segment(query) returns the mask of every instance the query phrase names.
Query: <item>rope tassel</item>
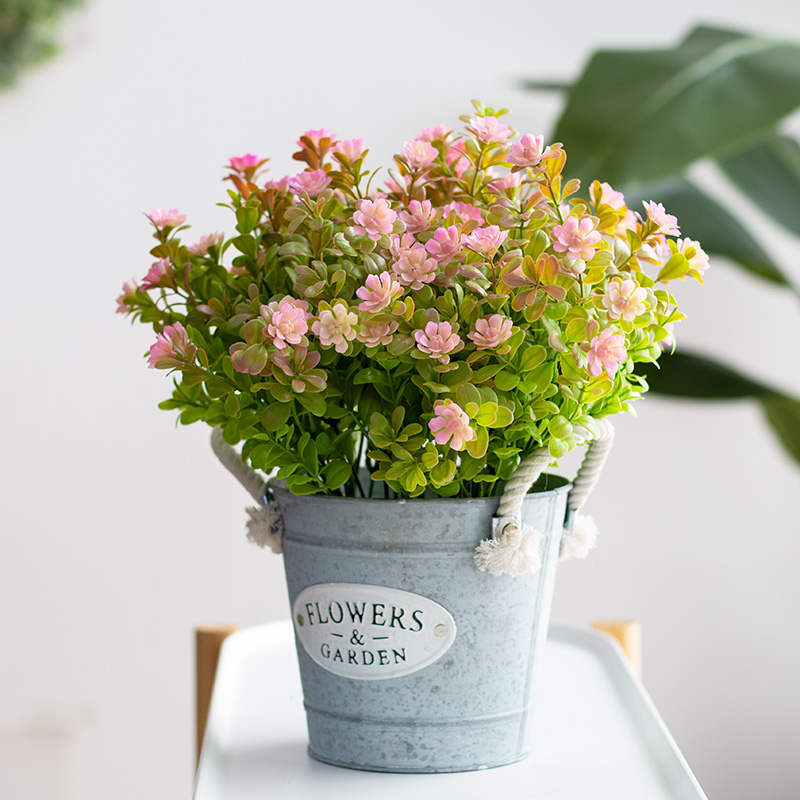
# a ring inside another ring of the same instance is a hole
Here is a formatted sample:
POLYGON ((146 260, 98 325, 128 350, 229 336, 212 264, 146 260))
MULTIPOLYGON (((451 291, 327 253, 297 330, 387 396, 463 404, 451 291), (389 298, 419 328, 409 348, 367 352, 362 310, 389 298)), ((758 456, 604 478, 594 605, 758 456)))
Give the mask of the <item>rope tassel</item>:
POLYGON ((280 513, 276 510, 267 506, 262 505, 257 507, 246 507, 249 518, 246 524, 247 530, 247 539, 254 544, 262 548, 269 548, 273 553, 280 554, 283 550, 282 543, 284 532, 284 522, 280 513))
POLYGON ((524 526, 520 529, 513 521, 498 538, 484 540, 477 546, 474 558, 476 564, 480 570, 498 576, 504 574, 515 576, 530 572, 536 573, 541 567, 540 549, 542 534, 532 526, 524 526))

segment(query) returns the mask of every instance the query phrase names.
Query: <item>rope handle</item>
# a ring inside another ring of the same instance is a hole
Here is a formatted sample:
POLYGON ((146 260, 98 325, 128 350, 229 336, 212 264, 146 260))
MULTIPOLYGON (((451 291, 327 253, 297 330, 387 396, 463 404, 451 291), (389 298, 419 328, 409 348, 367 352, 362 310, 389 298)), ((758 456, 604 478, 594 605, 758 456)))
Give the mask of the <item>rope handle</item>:
MULTIPOLYGON (((519 527, 521 523, 521 513, 523 501, 529 490, 552 460, 547 448, 540 448, 522 461, 515 472, 507 482, 493 521, 493 526, 495 538, 508 525, 514 523, 519 527)), ((591 439, 567 499, 567 525, 586 501, 597 482, 608 455, 614 439, 614 428, 607 419, 602 418, 595 420, 598 427, 598 434, 591 439)))
MULTIPOLYGON (((494 575, 508 574, 514 576, 529 572, 537 572, 541 566, 541 533, 531 526, 523 526, 521 519, 523 501, 529 490, 552 460, 547 448, 539 448, 521 462, 516 471, 507 482, 492 523, 492 537, 483 541, 477 546, 474 557, 477 567, 494 575)), ((600 418, 597 422, 598 432, 590 441, 568 497, 560 554, 562 558, 585 556, 594 544, 597 531, 592 519, 577 514, 596 484, 613 442, 614 428, 608 420, 600 418)), ((585 439, 591 435, 586 431, 585 439)))
POLYGON ((266 487, 266 481, 255 471, 243 462, 239 453, 231 446, 224 441, 223 434, 220 426, 212 429, 211 440, 211 445, 214 452, 220 461, 248 492, 258 504, 262 504, 266 487))

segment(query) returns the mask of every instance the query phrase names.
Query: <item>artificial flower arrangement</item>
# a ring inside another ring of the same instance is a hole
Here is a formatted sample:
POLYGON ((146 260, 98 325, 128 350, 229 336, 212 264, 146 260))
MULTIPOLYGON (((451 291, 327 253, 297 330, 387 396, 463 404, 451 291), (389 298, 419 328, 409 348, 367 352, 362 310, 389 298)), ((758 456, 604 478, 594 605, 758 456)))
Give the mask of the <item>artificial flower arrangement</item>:
POLYGON ((447 497, 497 496, 522 459, 542 446, 557 460, 596 431, 596 419, 623 411, 648 388, 635 371, 636 362, 655 362, 672 337, 671 326, 683 317, 666 285, 688 276, 701 281, 708 259, 697 242, 680 238, 677 220, 655 201, 634 212, 610 185, 594 181, 583 198, 578 181, 564 179, 566 154, 560 142, 546 146, 541 136, 518 135, 501 118, 508 112, 477 104, 461 135, 440 124, 405 143, 381 188, 365 164, 369 150, 362 139, 340 140, 327 130, 310 130, 300 137, 294 158, 306 166, 298 175, 265 182, 261 176, 268 160, 251 154, 229 159, 227 205, 235 216, 235 235, 211 234, 186 243, 183 213, 159 208, 148 213, 157 244, 150 252, 155 261, 141 282, 126 283, 117 310, 152 325, 158 337, 149 352, 149 366, 175 372, 174 393, 160 407, 179 410, 182 424, 200 421, 221 429, 227 444, 242 443, 242 460, 283 479, 291 493, 414 499, 426 492, 447 497))

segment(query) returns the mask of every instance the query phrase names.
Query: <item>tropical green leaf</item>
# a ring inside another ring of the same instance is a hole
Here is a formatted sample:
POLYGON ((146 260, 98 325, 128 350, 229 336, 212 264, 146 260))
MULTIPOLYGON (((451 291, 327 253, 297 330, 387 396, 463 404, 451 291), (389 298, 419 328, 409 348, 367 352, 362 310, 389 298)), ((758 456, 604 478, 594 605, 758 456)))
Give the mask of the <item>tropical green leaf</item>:
POLYGON ((800 156, 800 143, 786 135, 775 135, 730 157, 720 160, 719 165, 732 182, 740 188, 756 206, 793 234, 800 236, 800 156))
POLYGON ((676 49, 596 52, 571 91, 553 138, 564 142, 570 159, 570 173, 619 185, 657 180, 684 170, 688 165, 703 157, 719 157, 736 152, 770 133, 776 122, 800 105, 800 44, 769 41, 760 37, 698 26, 676 49))
POLYGON ((664 354, 660 359, 658 364, 637 364, 637 372, 644 375, 651 389, 663 395, 708 400, 721 400, 759 397, 770 391, 767 387, 718 362, 700 355, 681 352, 670 355, 664 354))
POLYGON ((800 463, 800 403, 798 399, 775 393, 766 395, 761 398, 762 406, 768 421, 776 432, 787 451, 800 463))
POLYGON ((683 353, 678 353, 660 358, 660 370, 653 364, 641 365, 640 369, 653 390, 664 395, 694 399, 713 400, 753 399, 761 404, 767 420, 787 451, 796 461, 800 462, 800 400, 748 377, 728 366, 699 355, 683 353))

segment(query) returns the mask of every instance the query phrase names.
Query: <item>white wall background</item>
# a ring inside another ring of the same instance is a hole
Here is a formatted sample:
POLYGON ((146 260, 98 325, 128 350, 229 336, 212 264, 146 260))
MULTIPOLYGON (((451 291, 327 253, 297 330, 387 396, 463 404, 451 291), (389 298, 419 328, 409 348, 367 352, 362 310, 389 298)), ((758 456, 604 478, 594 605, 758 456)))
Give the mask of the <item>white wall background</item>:
MULTIPOLYGON (((143 356, 153 337, 113 314, 120 284, 149 268, 150 233, 140 212, 158 206, 185 210, 197 233, 232 228, 222 208, 221 168, 230 155, 251 151, 272 156, 275 177, 296 170, 289 158, 298 133, 317 126, 369 141, 376 166, 427 125, 457 123, 472 97, 514 109, 513 123, 521 132, 549 132, 559 103, 514 88, 520 76, 573 77, 596 47, 670 46, 699 20, 800 40, 800 10, 780 0, 727 3, 723 15, 712 0, 676 0, 666 4, 487 2, 275 2, 188 0, 90 1, 63 26, 63 55, 25 75, 15 90, 0 95, 0 293, 2 450, 0 495, 0 796, 5 800, 127 800, 187 796, 193 769, 192 627, 199 622, 232 621, 245 625, 288 615, 280 560, 248 546, 243 535, 245 495, 209 454, 206 429, 175 428, 173 415, 155 407, 170 391, 165 374, 147 370, 143 356)), ((637 418, 619 420, 617 446, 591 508, 603 535, 591 559, 562 566, 554 619, 580 625, 594 618, 635 617, 645 624, 645 682, 710 798, 790 800, 800 793, 800 719, 797 564, 800 553, 796 507, 800 473, 767 434, 757 409, 745 404, 701 406, 646 399, 637 418)), ((716 262, 702 290, 687 286, 682 295, 691 318, 681 326, 681 340, 731 360, 800 393, 798 303, 716 262)), ((800 247, 782 238, 756 216, 783 262, 797 270, 800 247)))

